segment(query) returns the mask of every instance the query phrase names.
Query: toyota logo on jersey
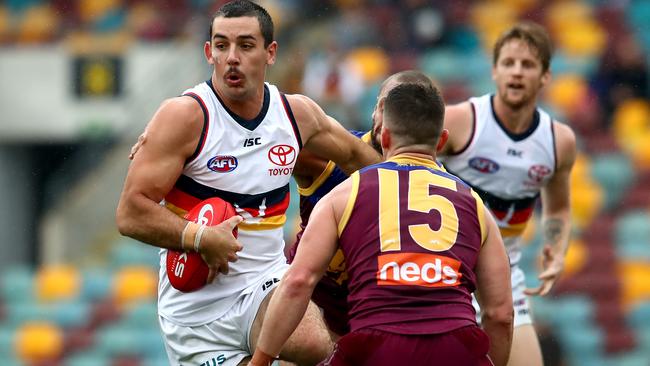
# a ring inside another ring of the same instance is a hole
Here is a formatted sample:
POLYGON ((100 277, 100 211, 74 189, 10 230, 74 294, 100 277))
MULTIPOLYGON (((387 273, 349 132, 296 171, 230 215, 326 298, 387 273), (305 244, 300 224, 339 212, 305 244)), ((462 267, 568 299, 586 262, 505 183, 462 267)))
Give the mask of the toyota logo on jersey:
POLYGON ((221 173, 230 172, 237 168, 238 164, 238 161, 236 157, 227 155, 218 155, 208 160, 207 166, 210 170, 221 173))
POLYGON ((268 156, 269 160, 276 165, 281 166, 287 166, 291 164, 295 161, 296 157, 296 152, 294 148, 289 145, 281 144, 273 146, 269 151, 268 156))
POLYGON ((538 184, 542 183, 545 178, 549 175, 550 175, 552 170, 548 167, 544 165, 532 165, 529 169, 528 174, 529 178, 531 178, 534 182, 538 184))

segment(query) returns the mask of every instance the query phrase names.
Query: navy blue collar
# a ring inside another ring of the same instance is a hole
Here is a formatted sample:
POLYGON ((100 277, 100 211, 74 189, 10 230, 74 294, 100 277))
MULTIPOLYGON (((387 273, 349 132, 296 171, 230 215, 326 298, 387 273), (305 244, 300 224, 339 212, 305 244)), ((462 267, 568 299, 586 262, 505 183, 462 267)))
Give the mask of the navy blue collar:
POLYGON ((507 129, 497 115, 495 111, 494 104, 494 95, 491 95, 490 98, 491 111, 495 120, 499 126, 512 140, 517 142, 523 140, 533 134, 540 122, 540 117, 539 110, 535 109, 530 126, 529 125, 528 129, 520 133, 514 133, 507 129))
POLYGON ((248 120, 236 114, 227 107, 216 91, 210 78, 206 82, 211 89, 221 104, 231 117, 241 126, 251 131, 256 129, 261 123, 264 119, 268 111, 269 106, 270 102, 270 92, 267 85, 264 83, 264 96, 262 108, 257 116, 250 120, 248 120))

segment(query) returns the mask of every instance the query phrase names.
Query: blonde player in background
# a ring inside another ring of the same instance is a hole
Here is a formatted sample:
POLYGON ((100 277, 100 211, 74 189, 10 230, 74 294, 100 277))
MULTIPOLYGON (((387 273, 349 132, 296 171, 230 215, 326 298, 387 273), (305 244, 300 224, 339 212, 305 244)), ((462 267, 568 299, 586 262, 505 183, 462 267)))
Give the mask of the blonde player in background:
POLYGON ((514 323, 515 327, 509 366, 542 366, 542 355, 530 312, 529 295, 547 295, 562 272, 571 229, 570 217, 569 178, 576 155, 576 139, 570 127, 553 119, 544 111, 537 107, 537 100, 543 87, 549 82, 551 76, 549 66, 552 53, 552 46, 548 35, 542 27, 533 23, 520 23, 503 33, 494 45, 492 74, 497 93, 470 99, 466 102, 446 108, 445 128, 449 130, 449 139, 439 156, 448 171, 460 177, 479 193, 497 221, 511 261, 513 299, 515 311, 514 323), (518 265, 521 254, 521 235, 533 212, 535 203, 540 193, 542 204, 542 225, 544 245, 542 255, 543 270, 538 277, 541 283, 538 288, 526 289, 524 274, 518 265))

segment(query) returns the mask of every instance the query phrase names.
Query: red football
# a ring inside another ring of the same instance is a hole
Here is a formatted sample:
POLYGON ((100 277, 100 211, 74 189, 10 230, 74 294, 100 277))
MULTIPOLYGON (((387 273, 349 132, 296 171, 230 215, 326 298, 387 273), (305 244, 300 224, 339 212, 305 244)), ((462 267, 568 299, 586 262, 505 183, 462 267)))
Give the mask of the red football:
MULTIPOLYGON (((189 292, 197 290, 205 285, 209 271, 209 269, 199 253, 192 251, 185 252, 173 250, 167 250, 166 267, 167 275, 172 286, 178 290, 184 292, 189 292)), ((214 226, 237 214, 234 207, 229 203, 218 197, 214 197, 202 201, 189 211, 185 216, 186 219, 207 226, 214 226)), ((233 235, 237 238, 237 227, 233 231, 233 235)))

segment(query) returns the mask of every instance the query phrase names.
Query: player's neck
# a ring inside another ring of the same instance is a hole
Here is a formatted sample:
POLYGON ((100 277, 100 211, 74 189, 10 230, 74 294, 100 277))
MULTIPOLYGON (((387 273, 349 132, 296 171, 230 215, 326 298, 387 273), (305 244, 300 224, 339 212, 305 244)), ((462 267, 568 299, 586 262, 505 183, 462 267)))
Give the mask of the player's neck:
POLYGON ((534 112, 536 108, 536 99, 524 105, 517 108, 513 108, 505 103, 497 96, 495 96, 493 104, 494 112, 503 126, 511 132, 516 134, 526 131, 530 126, 533 120, 534 112))
POLYGON ((389 151, 384 158, 388 159, 392 158, 396 156, 403 156, 412 157, 429 160, 436 162, 436 156, 435 152, 433 152, 422 150, 414 150, 406 147, 404 148, 399 148, 389 151))
POLYGON ((246 120, 251 120, 258 116, 263 107, 264 101, 264 83, 251 95, 247 94, 240 97, 242 98, 231 98, 219 88, 217 83, 215 83, 214 76, 212 81, 215 91, 225 106, 233 113, 246 120))

